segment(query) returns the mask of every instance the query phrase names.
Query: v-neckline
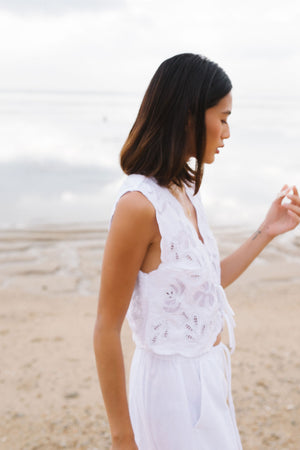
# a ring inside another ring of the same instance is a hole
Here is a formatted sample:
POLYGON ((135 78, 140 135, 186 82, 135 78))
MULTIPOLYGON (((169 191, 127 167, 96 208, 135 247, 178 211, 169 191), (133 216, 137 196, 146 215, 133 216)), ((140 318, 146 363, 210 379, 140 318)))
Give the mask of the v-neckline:
POLYGON ((196 236, 197 240, 204 246, 205 246, 205 242, 202 234, 200 231, 199 226, 198 213, 197 209, 192 200, 189 192, 185 185, 184 186, 186 195, 190 201, 192 206, 193 207, 196 218, 196 222, 197 230, 193 223, 187 216, 182 205, 178 199, 172 194, 168 188, 167 189, 169 193, 175 201, 179 206, 180 210, 184 217, 191 227, 196 236))

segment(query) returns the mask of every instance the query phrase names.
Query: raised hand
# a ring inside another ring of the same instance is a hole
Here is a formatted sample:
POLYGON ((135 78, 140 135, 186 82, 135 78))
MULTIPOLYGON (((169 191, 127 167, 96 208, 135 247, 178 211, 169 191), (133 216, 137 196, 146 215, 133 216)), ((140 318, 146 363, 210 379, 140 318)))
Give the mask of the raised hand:
POLYGON ((277 197, 272 204, 268 212, 264 222, 264 226, 268 233, 270 237, 274 237, 280 234, 282 234, 295 228, 300 222, 300 199, 298 191, 295 185, 290 189, 288 185, 284 185, 277 197), (283 203, 284 196, 291 200, 291 203, 283 203))

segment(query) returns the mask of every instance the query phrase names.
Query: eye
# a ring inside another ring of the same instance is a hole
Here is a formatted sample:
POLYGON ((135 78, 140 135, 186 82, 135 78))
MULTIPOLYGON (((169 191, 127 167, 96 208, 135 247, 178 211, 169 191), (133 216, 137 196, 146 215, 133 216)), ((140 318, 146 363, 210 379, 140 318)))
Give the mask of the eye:
POLYGON ((221 120, 222 123, 228 125, 228 124, 225 120, 221 120))

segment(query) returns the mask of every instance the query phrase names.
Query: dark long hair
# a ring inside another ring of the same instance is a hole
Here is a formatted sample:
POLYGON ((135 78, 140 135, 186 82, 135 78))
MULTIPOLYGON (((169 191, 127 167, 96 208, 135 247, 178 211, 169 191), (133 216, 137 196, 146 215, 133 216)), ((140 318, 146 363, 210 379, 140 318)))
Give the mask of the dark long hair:
POLYGON ((231 91, 232 85, 227 75, 217 64, 202 56, 185 52, 165 60, 156 71, 145 94, 135 122, 121 151, 120 159, 121 167, 126 174, 142 174, 150 177, 154 177, 161 186, 169 186, 172 182, 182 187, 182 183, 194 184, 196 193, 199 189, 201 183, 203 168, 202 170, 206 139, 205 114, 206 109, 214 106, 231 91), (189 156, 186 143, 187 135, 187 124, 189 116, 194 119, 194 138, 196 149, 196 164, 194 169, 188 164, 189 156))

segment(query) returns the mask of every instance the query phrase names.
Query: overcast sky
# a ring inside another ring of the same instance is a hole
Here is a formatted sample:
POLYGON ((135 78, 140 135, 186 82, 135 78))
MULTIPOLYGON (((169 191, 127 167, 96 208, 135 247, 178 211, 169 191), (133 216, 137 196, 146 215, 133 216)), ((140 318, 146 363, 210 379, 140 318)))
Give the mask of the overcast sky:
POLYGON ((144 91, 152 75, 162 60, 177 53, 186 52, 201 53, 216 61, 227 71, 233 82, 235 90, 242 93, 300 96, 299 72, 300 68, 300 0, 252 0, 246 3, 239 0, 184 0, 44 0, 0 0, 0 89, 92 90, 103 91, 144 91))

